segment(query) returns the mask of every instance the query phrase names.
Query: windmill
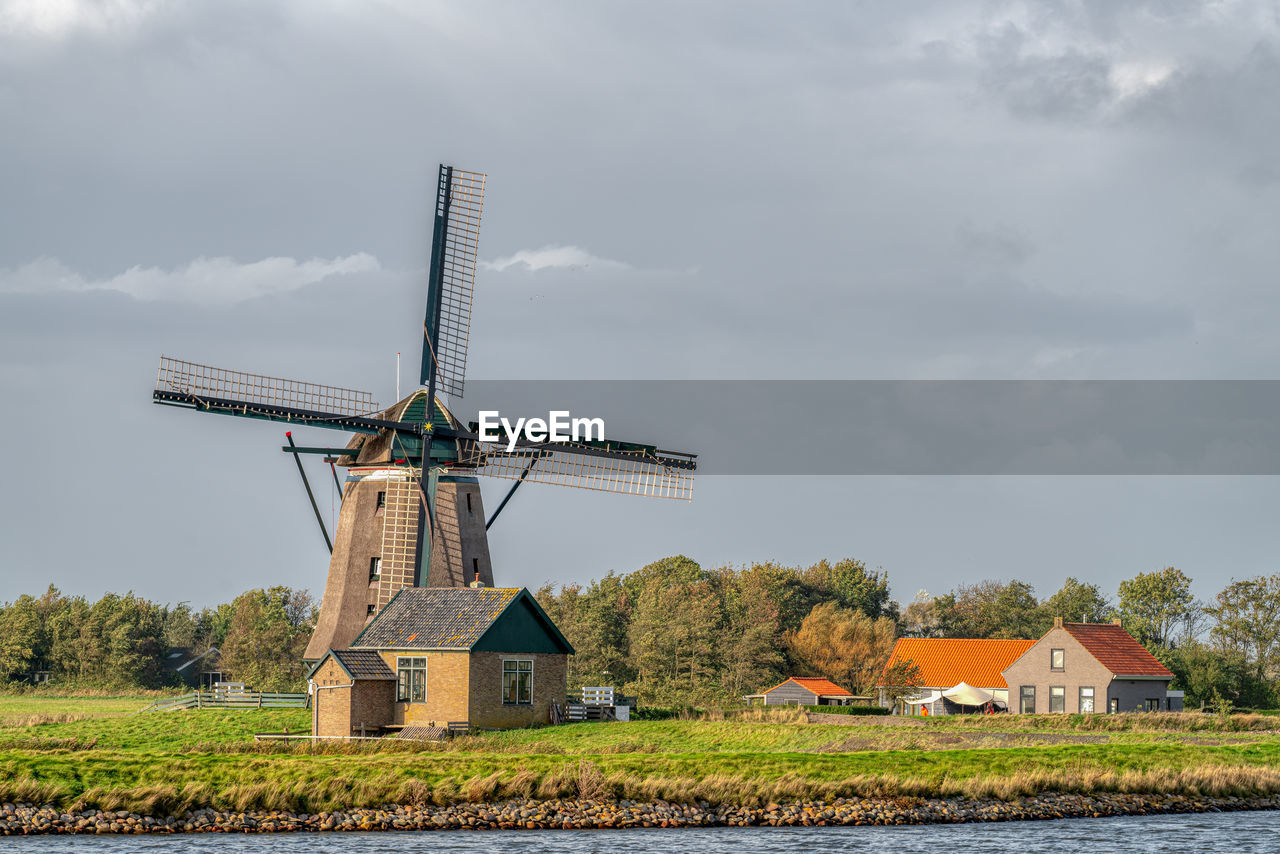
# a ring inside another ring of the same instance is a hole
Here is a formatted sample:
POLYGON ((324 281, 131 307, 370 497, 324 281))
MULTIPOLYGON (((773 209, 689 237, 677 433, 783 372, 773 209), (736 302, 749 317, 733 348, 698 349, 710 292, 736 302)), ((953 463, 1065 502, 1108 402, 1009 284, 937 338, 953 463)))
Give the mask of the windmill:
POLYGON ((329 648, 346 648, 370 618, 403 587, 494 584, 486 532, 522 483, 531 482, 674 499, 691 500, 696 454, 659 450, 656 446, 602 439, 576 442, 535 442, 508 436, 501 444, 480 441, 475 424, 463 426, 437 395, 463 397, 485 174, 440 166, 421 354, 421 387, 390 407, 381 408, 368 392, 217 368, 162 356, 152 401, 207 412, 354 433, 345 446, 299 446, 289 430, 282 450, 293 455, 331 556, 319 619, 304 658, 317 661, 329 648), (332 540, 319 511, 300 456, 316 454, 328 463, 342 495, 342 505, 332 540), (494 513, 485 521, 478 477, 492 477, 514 481, 494 513), (338 482, 338 466, 347 469, 346 483, 338 482))

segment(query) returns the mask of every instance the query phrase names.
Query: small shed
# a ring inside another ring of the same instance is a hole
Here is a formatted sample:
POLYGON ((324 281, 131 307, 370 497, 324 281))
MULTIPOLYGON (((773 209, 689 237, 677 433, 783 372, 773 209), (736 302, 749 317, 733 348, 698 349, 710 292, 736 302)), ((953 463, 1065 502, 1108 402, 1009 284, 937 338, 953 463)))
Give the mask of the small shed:
POLYGON ((825 678, 805 677, 790 677, 783 682, 758 694, 745 696, 748 706, 757 700, 767 705, 851 705, 860 700, 869 701, 869 698, 860 698, 825 678))
POLYGON ((350 737, 354 735, 376 735, 391 722, 397 676, 375 650, 331 650, 317 663, 310 676, 310 691, 312 695, 313 734, 330 737, 350 737))
POLYGON ((172 673, 186 686, 201 690, 212 690, 214 684, 223 681, 224 674, 220 667, 220 649, 211 646, 202 652, 196 652, 188 647, 170 647, 162 660, 163 667, 172 673))

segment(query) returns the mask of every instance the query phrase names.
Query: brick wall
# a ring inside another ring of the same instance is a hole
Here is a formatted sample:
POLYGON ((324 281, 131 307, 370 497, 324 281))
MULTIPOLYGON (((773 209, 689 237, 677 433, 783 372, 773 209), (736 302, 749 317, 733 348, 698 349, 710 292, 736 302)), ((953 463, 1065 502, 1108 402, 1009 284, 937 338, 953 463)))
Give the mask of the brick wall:
MULTIPOLYGON (((355 687, 349 690, 350 711, 349 716, 352 734, 359 734, 362 723, 368 729, 378 727, 392 722, 396 683, 388 680, 370 680, 356 680, 355 687)), ((336 691, 327 693, 341 693, 336 691)))
POLYGON ((470 686, 469 721, 473 726, 491 728, 506 728, 527 726, 536 723, 548 723, 550 719, 550 703, 556 702, 564 703, 567 686, 567 654, 540 654, 477 652, 470 655, 470 686), (502 701, 502 676, 504 659, 533 660, 532 705, 504 705, 502 701))
MULTIPOLYGON (((317 690, 313 696, 315 727, 315 734, 322 737, 347 736, 351 735, 351 689, 343 687, 330 690, 317 690)), ((348 685, 351 680, 338 664, 330 657, 319 669, 312 678, 317 688, 339 685, 348 685)))
POLYGON ((433 723, 440 725, 468 720, 469 667, 467 652, 434 652, 378 651, 393 673, 397 667, 397 656, 424 656, 427 660, 426 702, 394 701, 395 691, 394 682, 391 690, 394 703, 393 722, 401 724, 427 725, 433 723))

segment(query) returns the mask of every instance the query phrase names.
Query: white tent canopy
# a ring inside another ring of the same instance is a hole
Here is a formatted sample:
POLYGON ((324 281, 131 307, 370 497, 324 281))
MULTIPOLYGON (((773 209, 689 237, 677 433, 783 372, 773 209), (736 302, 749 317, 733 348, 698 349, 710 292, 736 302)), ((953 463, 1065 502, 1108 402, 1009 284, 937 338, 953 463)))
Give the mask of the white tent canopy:
POLYGON ((959 705, 966 706, 980 706, 995 700, 995 696, 986 690, 969 685, 963 681, 955 686, 942 692, 942 696, 959 705))
POLYGON ((931 704, 943 696, 939 691, 934 691, 929 694, 918 698, 906 700, 907 705, 914 705, 931 704))
POLYGON ((983 706, 990 702, 995 702, 1000 709, 1005 707, 1005 701, 997 697, 992 693, 981 688, 971 686, 962 681, 954 687, 940 691, 935 690, 926 695, 913 699, 905 700, 906 704, 914 706, 923 705, 930 705, 943 698, 961 706, 974 707, 983 706))

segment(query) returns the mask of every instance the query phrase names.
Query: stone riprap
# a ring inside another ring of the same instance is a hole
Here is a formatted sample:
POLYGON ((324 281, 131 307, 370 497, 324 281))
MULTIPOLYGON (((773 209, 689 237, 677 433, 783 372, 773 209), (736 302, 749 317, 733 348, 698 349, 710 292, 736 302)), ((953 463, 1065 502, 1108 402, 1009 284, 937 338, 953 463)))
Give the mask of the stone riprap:
POLYGON ((161 818, 122 811, 69 812, 50 806, 7 804, 0 806, 0 835, 60 834, 135 834, 225 832, 293 832, 426 830, 647 828, 660 827, 889 825, 1005 821, 1270 809, 1280 809, 1280 796, 1215 798, 1175 795, 1105 794, 1097 795, 1045 795, 1014 800, 858 799, 751 806, 577 800, 519 800, 500 803, 469 803, 440 806, 392 806, 311 814, 282 811, 223 811, 203 809, 161 818))

